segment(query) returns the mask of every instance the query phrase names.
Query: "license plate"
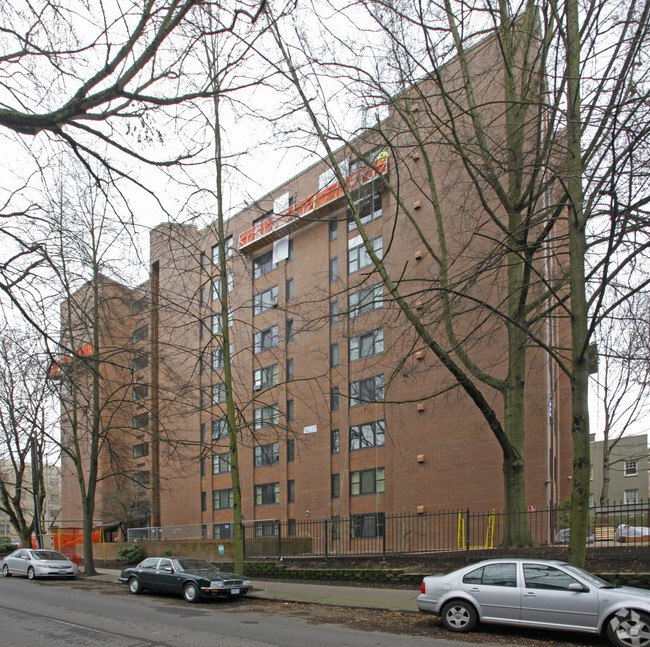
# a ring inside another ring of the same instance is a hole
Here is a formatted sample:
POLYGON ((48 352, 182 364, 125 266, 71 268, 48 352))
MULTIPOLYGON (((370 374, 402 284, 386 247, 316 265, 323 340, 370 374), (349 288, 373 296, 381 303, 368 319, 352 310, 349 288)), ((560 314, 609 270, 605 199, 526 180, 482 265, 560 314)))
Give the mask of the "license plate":
POLYGON ((240 593, 240 589, 236 588, 238 589, 231 589, 231 594, 234 595, 235 595, 240 593))
POLYGON ((59 574, 62 575, 68 574, 67 573, 67 571, 65 570, 59 570, 59 574))

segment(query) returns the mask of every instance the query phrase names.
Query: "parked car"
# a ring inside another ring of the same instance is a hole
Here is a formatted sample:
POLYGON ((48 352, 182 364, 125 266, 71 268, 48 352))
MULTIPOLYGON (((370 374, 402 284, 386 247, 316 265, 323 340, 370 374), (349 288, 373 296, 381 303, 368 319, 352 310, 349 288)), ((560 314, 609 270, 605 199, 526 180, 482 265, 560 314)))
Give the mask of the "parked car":
POLYGON ((494 559, 470 565, 443 576, 429 576, 424 578, 416 604, 421 612, 439 616, 444 626, 451 631, 468 632, 479 622, 581 631, 595 634, 605 632, 612 643, 618 647, 650 647, 650 591, 624 586, 615 586, 581 569, 560 561, 525 559, 494 559))
POLYGON ((232 573, 222 572, 215 565, 208 561, 194 558, 153 557, 144 560, 136 566, 124 569, 118 578, 120 582, 127 584, 131 593, 138 594, 145 590, 182 594, 187 602, 196 602, 201 598, 245 596, 252 587, 250 579, 232 573))
POLYGON ((29 580, 44 577, 56 577, 75 578, 78 574, 78 566, 58 551, 38 549, 18 549, 6 556, 2 562, 2 574, 6 577, 17 575, 26 576, 29 580))

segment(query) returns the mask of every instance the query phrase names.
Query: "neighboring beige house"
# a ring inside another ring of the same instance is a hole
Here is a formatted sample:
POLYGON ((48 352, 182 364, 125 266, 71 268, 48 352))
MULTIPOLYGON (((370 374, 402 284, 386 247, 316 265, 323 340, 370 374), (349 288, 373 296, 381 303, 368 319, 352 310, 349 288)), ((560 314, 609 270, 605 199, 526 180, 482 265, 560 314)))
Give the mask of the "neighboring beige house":
MULTIPOLYGON (((647 434, 642 435, 625 436, 618 439, 609 441, 610 451, 609 483, 607 500, 611 503, 634 503, 648 500, 649 477, 648 472, 648 445, 647 434)), ((605 441, 595 441, 595 434, 592 434, 591 447, 591 461, 592 465, 591 480, 591 503, 598 505, 603 486, 603 456, 605 449, 605 441)))

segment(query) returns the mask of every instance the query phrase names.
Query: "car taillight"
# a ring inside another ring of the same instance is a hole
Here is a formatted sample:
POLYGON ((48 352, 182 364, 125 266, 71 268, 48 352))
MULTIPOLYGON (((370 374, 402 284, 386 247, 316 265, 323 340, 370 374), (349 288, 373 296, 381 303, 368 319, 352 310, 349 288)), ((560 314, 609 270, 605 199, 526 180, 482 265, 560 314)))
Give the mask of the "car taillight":
POLYGON ((426 589, 424 580, 423 579, 421 586, 421 592, 422 594, 426 594, 426 589))

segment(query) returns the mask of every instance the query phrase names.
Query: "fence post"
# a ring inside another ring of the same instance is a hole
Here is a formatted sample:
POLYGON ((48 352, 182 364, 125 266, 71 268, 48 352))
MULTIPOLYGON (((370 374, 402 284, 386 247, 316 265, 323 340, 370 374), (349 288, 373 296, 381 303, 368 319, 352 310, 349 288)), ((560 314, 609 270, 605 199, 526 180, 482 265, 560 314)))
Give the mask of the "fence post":
POLYGON ((469 564, 470 554, 470 510, 468 507, 466 510, 465 538, 466 550, 466 560, 469 564))
POLYGON ((384 515, 383 519, 382 548, 382 553, 385 558, 386 552, 386 545, 387 523, 387 517, 388 516, 384 515))
POLYGON ((278 546, 278 558, 281 559, 282 557, 282 535, 281 531, 282 523, 279 519, 276 523, 277 523, 278 546))
POLYGON ((242 545, 243 559, 245 562, 246 558, 246 544, 245 527, 243 523, 241 523, 240 526, 241 527, 242 545))
POLYGON ((324 522, 324 548, 325 558, 327 561, 328 557, 328 521, 325 517, 324 522))

